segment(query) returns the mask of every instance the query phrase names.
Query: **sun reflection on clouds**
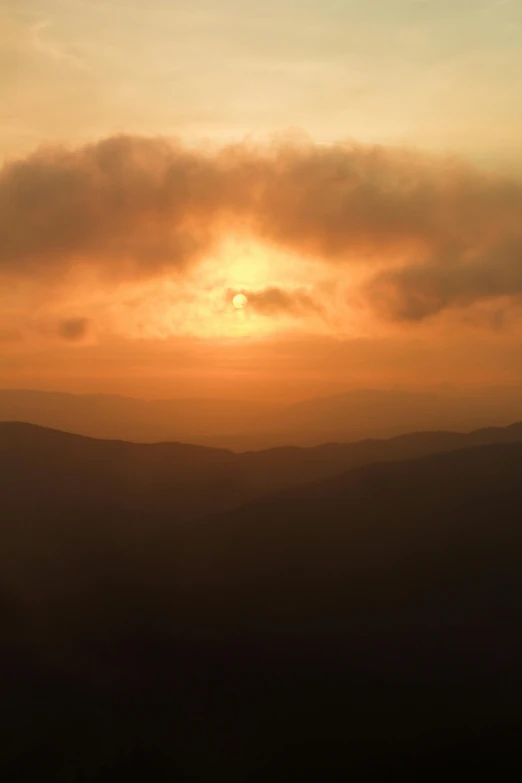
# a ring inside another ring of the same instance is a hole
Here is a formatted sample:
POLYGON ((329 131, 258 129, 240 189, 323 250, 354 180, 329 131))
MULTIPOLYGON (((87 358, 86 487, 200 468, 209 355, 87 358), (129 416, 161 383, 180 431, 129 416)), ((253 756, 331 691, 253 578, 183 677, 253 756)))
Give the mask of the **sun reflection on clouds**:
POLYGON ((301 302, 305 296, 312 297, 315 282, 319 280, 314 264, 273 247, 264 245, 244 237, 236 236, 226 239, 213 255, 182 277, 172 276, 130 288, 123 300, 112 304, 113 328, 120 328, 125 324, 125 330, 133 336, 166 337, 176 334, 188 334, 202 338, 257 337, 267 336, 276 331, 299 328, 299 321, 306 321, 308 330, 312 321, 317 321, 315 330, 324 331, 324 317, 318 310, 285 307, 283 297, 279 307, 265 308, 256 305, 261 292, 280 291, 290 300, 298 285, 301 302), (252 297, 252 307, 238 308, 233 305, 233 298, 237 293, 252 297))
POLYGON ((246 236, 235 235, 224 240, 211 256, 189 270, 170 272, 160 277, 120 282, 100 278, 94 270, 78 269, 54 290, 54 296, 50 298, 34 287, 32 313, 52 330, 54 321, 82 318, 90 322, 89 340, 94 341, 104 334, 133 339, 166 339, 177 336, 223 341, 234 339, 258 341, 283 333, 335 334, 350 333, 362 328, 361 314, 352 306, 346 292, 346 275, 341 280, 333 268, 330 275, 323 265, 246 236), (238 293, 248 298, 248 306, 239 309, 232 301, 238 293))

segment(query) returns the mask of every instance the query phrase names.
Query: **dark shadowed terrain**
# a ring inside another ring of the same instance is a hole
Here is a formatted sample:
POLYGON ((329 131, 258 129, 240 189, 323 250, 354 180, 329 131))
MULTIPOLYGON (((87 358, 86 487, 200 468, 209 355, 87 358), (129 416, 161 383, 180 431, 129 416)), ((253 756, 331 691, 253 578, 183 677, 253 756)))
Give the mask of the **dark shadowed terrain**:
POLYGON ((140 445, 88 439, 11 422, 0 426, 0 599, 3 687, 1 770, 7 780, 168 780, 367 779, 435 779, 484 773, 502 777, 520 761, 518 732, 522 691, 520 617, 522 610, 522 435, 519 425, 467 434, 421 433, 386 441, 240 454, 175 444, 140 445))
POLYGON ((352 443, 333 443, 311 448, 285 447, 242 453, 181 443, 141 444, 88 438, 18 422, 0 422, 0 485, 5 499, 9 496, 16 507, 27 500, 44 506, 102 507, 106 505, 136 511, 169 513, 176 522, 231 508, 247 501, 291 487, 334 476, 355 467, 377 462, 402 460, 434 453, 489 444, 522 441, 522 423, 500 428, 491 427, 467 433, 443 432, 419 432, 384 440, 368 440, 352 443))

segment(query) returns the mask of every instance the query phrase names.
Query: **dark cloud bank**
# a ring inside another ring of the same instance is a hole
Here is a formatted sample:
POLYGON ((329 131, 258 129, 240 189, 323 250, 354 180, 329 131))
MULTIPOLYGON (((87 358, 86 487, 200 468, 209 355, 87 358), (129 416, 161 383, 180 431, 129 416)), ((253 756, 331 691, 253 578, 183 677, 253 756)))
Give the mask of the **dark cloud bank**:
MULTIPOLYGON (((0 269, 4 275, 58 276, 74 264, 88 264, 117 279, 155 275, 169 269, 181 271, 198 262, 229 231, 239 229, 327 264, 367 264, 371 275, 364 291, 373 306, 393 318, 419 320, 453 306, 465 306, 495 297, 510 297, 522 293, 522 183, 515 179, 483 173, 459 161, 386 148, 340 145, 328 147, 286 143, 260 149, 241 144, 207 154, 157 139, 115 137, 78 149, 45 150, 6 165, 0 174, 0 269)), ((275 288, 259 293, 252 303, 263 311, 314 307, 313 301, 275 288)), ((67 340, 76 335, 63 333, 67 340)))

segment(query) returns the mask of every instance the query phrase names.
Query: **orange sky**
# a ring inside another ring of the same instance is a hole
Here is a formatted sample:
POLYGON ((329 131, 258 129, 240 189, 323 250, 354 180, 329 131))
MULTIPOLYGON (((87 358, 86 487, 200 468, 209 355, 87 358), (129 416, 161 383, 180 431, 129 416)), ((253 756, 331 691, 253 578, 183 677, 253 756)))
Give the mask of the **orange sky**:
POLYGON ((248 35, 256 10, 227 0, 219 15, 214 3, 187 5, 160 0, 151 10, 130 2, 124 16, 121 2, 24 2, 14 7, 0 0, 1 51, 11 74, 0 85, 5 115, 0 127, 0 362, 0 386, 78 391, 108 391, 141 396, 238 396, 295 399, 362 386, 496 385, 522 382, 522 180, 520 165, 522 59, 512 37, 522 22, 514 2, 477 2, 474 13, 460 0, 434 4, 411 0, 371 1, 366 13, 347 4, 341 20, 333 3, 318 11, 304 2, 296 39, 289 2, 267 7, 247 54, 240 34, 248 35), (366 48, 338 38, 339 23, 365 36, 366 48), (351 116, 341 111, 336 83, 352 91, 351 116), (472 82, 495 63, 499 81, 472 82), (176 49, 167 47, 168 31, 186 30, 176 49), (248 307, 238 311, 231 302, 238 291, 248 296, 248 307), (383 54, 382 41, 396 43, 383 54))

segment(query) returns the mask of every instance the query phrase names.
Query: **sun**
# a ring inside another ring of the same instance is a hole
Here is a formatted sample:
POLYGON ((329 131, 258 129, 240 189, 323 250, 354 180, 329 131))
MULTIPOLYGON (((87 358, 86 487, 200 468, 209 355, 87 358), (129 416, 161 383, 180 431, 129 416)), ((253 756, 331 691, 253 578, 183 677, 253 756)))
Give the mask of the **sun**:
POLYGON ((237 309, 243 309, 248 305, 248 300, 246 296, 242 293, 238 293, 233 297, 232 302, 233 306, 237 309))

